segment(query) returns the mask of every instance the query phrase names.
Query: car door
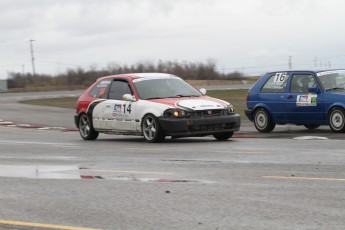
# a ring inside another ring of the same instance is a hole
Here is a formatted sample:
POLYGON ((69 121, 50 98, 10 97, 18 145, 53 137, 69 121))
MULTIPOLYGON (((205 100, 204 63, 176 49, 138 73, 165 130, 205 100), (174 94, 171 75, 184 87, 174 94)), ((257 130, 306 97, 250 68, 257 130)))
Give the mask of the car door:
POLYGON ((286 72, 279 72, 277 73, 272 73, 272 76, 270 76, 262 88, 259 95, 258 102, 260 102, 260 107, 263 107, 267 109, 271 115, 273 119, 274 123, 284 123, 286 119, 285 108, 284 104, 285 100, 285 96, 287 92, 287 83, 290 75, 286 72))
POLYGON ((122 80, 115 79, 110 86, 107 100, 104 102, 102 102, 102 106, 104 107, 102 116, 106 125, 106 129, 107 129, 119 132, 136 131, 136 121, 135 117, 136 107, 137 101, 126 101, 123 99, 123 95, 128 94, 133 95, 133 92, 129 84, 126 80, 122 80))
POLYGON ((322 95, 315 93, 310 93, 308 89, 312 88, 316 88, 319 93, 320 91, 318 85, 313 73, 305 72, 296 72, 291 75, 289 91, 286 97, 286 104, 285 102, 286 110, 286 114, 289 122, 297 124, 315 124, 320 123, 323 119, 324 113, 323 115, 322 99, 322 95))

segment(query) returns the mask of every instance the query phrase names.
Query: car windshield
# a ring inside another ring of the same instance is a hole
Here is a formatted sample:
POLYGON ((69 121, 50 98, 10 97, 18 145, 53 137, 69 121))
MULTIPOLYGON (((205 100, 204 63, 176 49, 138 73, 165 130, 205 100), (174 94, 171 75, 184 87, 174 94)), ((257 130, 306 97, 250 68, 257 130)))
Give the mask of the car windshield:
POLYGON ((197 90, 187 83, 181 79, 177 77, 173 77, 169 78, 159 78, 155 79, 141 78, 133 80, 135 86, 139 95, 140 99, 156 99, 160 98, 179 97, 188 97, 201 96, 202 94, 197 90))
POLYGON ((344 90, 345 88, 345 70, 334 70, 336 71, 332 71, 318 72, 317 75, 319 81, 325 91, 340 90, 344 90))

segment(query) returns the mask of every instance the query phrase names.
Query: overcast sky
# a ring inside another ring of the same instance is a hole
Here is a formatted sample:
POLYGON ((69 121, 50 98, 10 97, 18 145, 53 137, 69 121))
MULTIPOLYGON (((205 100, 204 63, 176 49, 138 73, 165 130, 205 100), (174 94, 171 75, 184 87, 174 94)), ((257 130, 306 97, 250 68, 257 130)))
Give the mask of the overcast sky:
POLYGON ((161 61, 177 61, 206 62, 210 59, 216 62, 218 70, 223 72, 242 71, 246 74, 261 74, 267 71, 287 70, 290 55, 293 69, 338 68, 345 68, 345 32, 344 28, 345 16, 345 1, 339 0, 137 0, 0 0, 1 17, 0 24, 0 79, 7 79, 7 72, 32 72, 29 40, 34 39, 33 46, 37 73, 45 73, 54 74, 63 73, 69 68, 83 67, 88 70, 91 66, 104 69, 109 63, 130 64, 146 61, 156 62, 161 61))

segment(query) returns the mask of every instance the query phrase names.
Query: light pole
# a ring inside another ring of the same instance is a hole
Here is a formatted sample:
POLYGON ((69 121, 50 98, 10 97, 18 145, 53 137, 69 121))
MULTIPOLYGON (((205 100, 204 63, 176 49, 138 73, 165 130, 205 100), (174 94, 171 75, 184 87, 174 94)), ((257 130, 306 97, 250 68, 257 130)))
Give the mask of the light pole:
POLYGON ((33 41, 34 41, 36 40, 31 40, 33 39, 29 40, 30 42, 30 47, 31 55, 32 65, 33 77, 35 78, 36 75, 35 70, 35 65, 34 60, 35 62, 34 56, 33 45, 33 41))

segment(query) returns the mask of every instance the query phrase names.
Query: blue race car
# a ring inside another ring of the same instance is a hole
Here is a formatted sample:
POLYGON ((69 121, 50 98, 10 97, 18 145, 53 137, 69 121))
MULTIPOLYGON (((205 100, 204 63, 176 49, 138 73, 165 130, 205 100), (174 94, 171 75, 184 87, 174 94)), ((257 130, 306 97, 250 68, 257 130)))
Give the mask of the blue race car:
POLYGON ((255 128, 260 132, 270 132, 274 129, 276 124, 290 124, 303 125, 309 129, 315 129, 322 125, 329 125, 334 132, 340 133, 345 132, 345 69, 338 69, 336 70, 314 71, 293 71, 271 72, 266 74, 260 78, 248 92, 246 104, 248 105, 245 113, 249 120, 254 122, 255 128))

